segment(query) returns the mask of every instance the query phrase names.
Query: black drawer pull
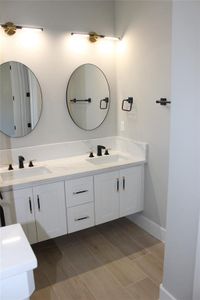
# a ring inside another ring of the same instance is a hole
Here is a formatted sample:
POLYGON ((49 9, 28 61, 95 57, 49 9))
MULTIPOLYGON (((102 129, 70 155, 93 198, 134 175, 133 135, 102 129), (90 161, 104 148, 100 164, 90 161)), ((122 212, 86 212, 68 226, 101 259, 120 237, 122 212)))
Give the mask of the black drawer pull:
POLYGON ((73 220, 75 221, 79 221, 84 220, 89 218, 89 216, 84 216, 86 217, 83 217, 79 218, 73 220))
POLYGON ((80 190, 82 191, 74 192, 73 191, 73 195, 75 195, 88 192, 88 190, 80 190))

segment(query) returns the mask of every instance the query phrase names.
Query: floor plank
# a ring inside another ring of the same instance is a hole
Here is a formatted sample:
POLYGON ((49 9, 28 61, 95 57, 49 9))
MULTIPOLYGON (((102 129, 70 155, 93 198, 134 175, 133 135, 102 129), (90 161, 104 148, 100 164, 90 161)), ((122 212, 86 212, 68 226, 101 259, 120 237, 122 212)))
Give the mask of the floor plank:
POLYGON ((123 257, 124 257, 124 255, 120 250, 120 249, 108 241, 103 235, 98 232, 97 232, 91 236, 88 236, 84 238, 84 241, 89 249, 97 259, 98 260, 101 262, 101 265, 117 260, 123 257))
POLYGON ((128 293, 132 296, 132 300, 158 300, 159 298, 159 287, 152 282, 149 278, 145 278, 144 280, 140 281, 133 285, 132 283, 127 289, 128 293))
POLYGON ((164 250, 164 244, 159 241, 137 226, 125 218, 114 221, 91 228, 78 232, 33 245, 33 249, 38 260, 38 267, 34 272, 35 276, 36 292, 32 295, 31 300, 117 300, 158 300, 159 285, 162 279, 164 250))
POLYGON ((117 224, 113 222, 114 223, 107 223, 102 225, 98 227, 98 229, 105 238, 112 244, 122 252, 124 256, 128 256, 130 255, 135 258, 136 257, 142 255, 146 253, 145 248, 136 242, 134 239, 130 238, 122 227, 117 224))
POLYGON ((101 262, 95 258, 95 256, 89 251, 88 247, 86 247, 85 243, 80 240, 78 244, 68 247, 64 250, 64 255, 68 257, 68 258, 71 262, 73 266, 79 275, 80 274, 86 272, 92 269, 94 269, 100 266, 101 264, 101 262))
POLYGON ((115 219, 115 223, 119 225, 122 229, 123 230, 128 234, 129 234, 133 237, 134 235, 135 237, 140 236, 147 233, 147 232, 143 230, 143 229, 139 227, 128 219, 126 218, 121 218, 116 220, 115 219))
POLYGON ((159 285, 160 284, 162 280, 163 270, 163 264, 151 254, 147 254, 143 256, 135 259, 134 261, 137 265, 140 268, 157 284, 159 285))
POLYGON ((164 259, 164 244, 162 243, 160 243, 156 245, 148 248, 148 251, 157 258, 160 259, 161 263, 164 259))
POLYGON ((47 287, 42 289, 41 289, 37 291, 31 296, 31 300, 57 300, 59 299, 55 293, 52 287, 47 287))
POLYGON ((121 287, 109 271, 104 267, 99 268, 83 274, 81 275, 81 279, 84 281, 88 288, 94 296, 95 296, 96 300, 126 300, 130 300, 132 299, 130 295, 121 287))
POLYGON ((126 257, 119 260, 118 260, 106 265, 106 267, 112 274, 121 284, 121 285, 126 287, 128 285, 136 283, 136 282, 146 278, 148 276, 133 262, 135 261, 131 261, 126 257))
POLYGON ((58 284, 53 285, 53 289, 56 295, 57 299, 62 300, 95 300, 95 298, 91 293, 87 287, 82 281, 79 276, 78 276, 71 278, 62 282, 56 283, 58 284))
POLYGON ((142 246, 140 247, 148 248, 156 245, 160 243, 160 241, 149 234, 148 233, 141 235, 137 236, 133 236, 133 239, 140 245, 142 246))

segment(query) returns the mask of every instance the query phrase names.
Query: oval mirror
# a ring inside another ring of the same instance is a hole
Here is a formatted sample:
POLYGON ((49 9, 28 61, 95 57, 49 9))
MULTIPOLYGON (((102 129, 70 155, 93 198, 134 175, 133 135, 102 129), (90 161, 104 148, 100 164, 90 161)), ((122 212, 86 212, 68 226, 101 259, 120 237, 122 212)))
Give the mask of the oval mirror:
POLYGON ((68 82, 66 100, 69 113, 72 119, 76 125, 83 129, 88 130, 92 130, 98 127, 102 124, 106 117, 108 113, 110 105, 110 91, 109 87, 108 82, 103 72, 96 66, 92 64, 85 64, 78 67, 72 74, 68 82))
POLYGON ((26 135, 30 133, 36 126, 40 118, 41 113, 42 109, 42 95, 40 86, 38 81, 36 77, 33 73, 28 67, 23 64, 18 62, 10 61, 0 65, 0 131, 9 136, 10 137, 21 137, 26 135))

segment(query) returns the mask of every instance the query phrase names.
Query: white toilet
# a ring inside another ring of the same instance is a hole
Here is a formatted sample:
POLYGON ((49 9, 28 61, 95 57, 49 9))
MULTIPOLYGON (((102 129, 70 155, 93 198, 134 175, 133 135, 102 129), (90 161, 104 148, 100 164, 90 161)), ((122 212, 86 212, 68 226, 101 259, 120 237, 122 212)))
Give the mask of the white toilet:
POLYGON ((16 224, 8 226, 2 227, 0 229, 0 300, 23 300, 27 299, 31 296, 35 289, 35 285, 33 271, 37 266, 37 260, 32 250, 28 241, 20 224, 16 224))

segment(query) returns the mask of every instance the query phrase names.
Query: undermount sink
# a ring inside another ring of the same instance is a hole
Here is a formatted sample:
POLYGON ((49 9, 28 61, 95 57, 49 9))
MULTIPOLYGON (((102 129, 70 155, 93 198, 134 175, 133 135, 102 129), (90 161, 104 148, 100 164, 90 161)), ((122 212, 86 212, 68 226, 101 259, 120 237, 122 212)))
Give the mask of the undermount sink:
POLYGON ((114 163, 117 162, 115 163, 126 161, 128 158, 122 155, 116 154, 114 155, 103 156, 92 158, 87 159, 88 162, 94 164, 94 165, 98 165, 110 163, 114 163))
POLYGON ((1 176, 2 181, 9 181, 17 179, 32 177, 39 176, 41 175, 50 173, 50 171, 48 168, 44 167, 32 167, 34 168, 30 168, 26 169, 27 168, 15 170, 3 172, 4 173, 0 173, 0 178, 1 176))

